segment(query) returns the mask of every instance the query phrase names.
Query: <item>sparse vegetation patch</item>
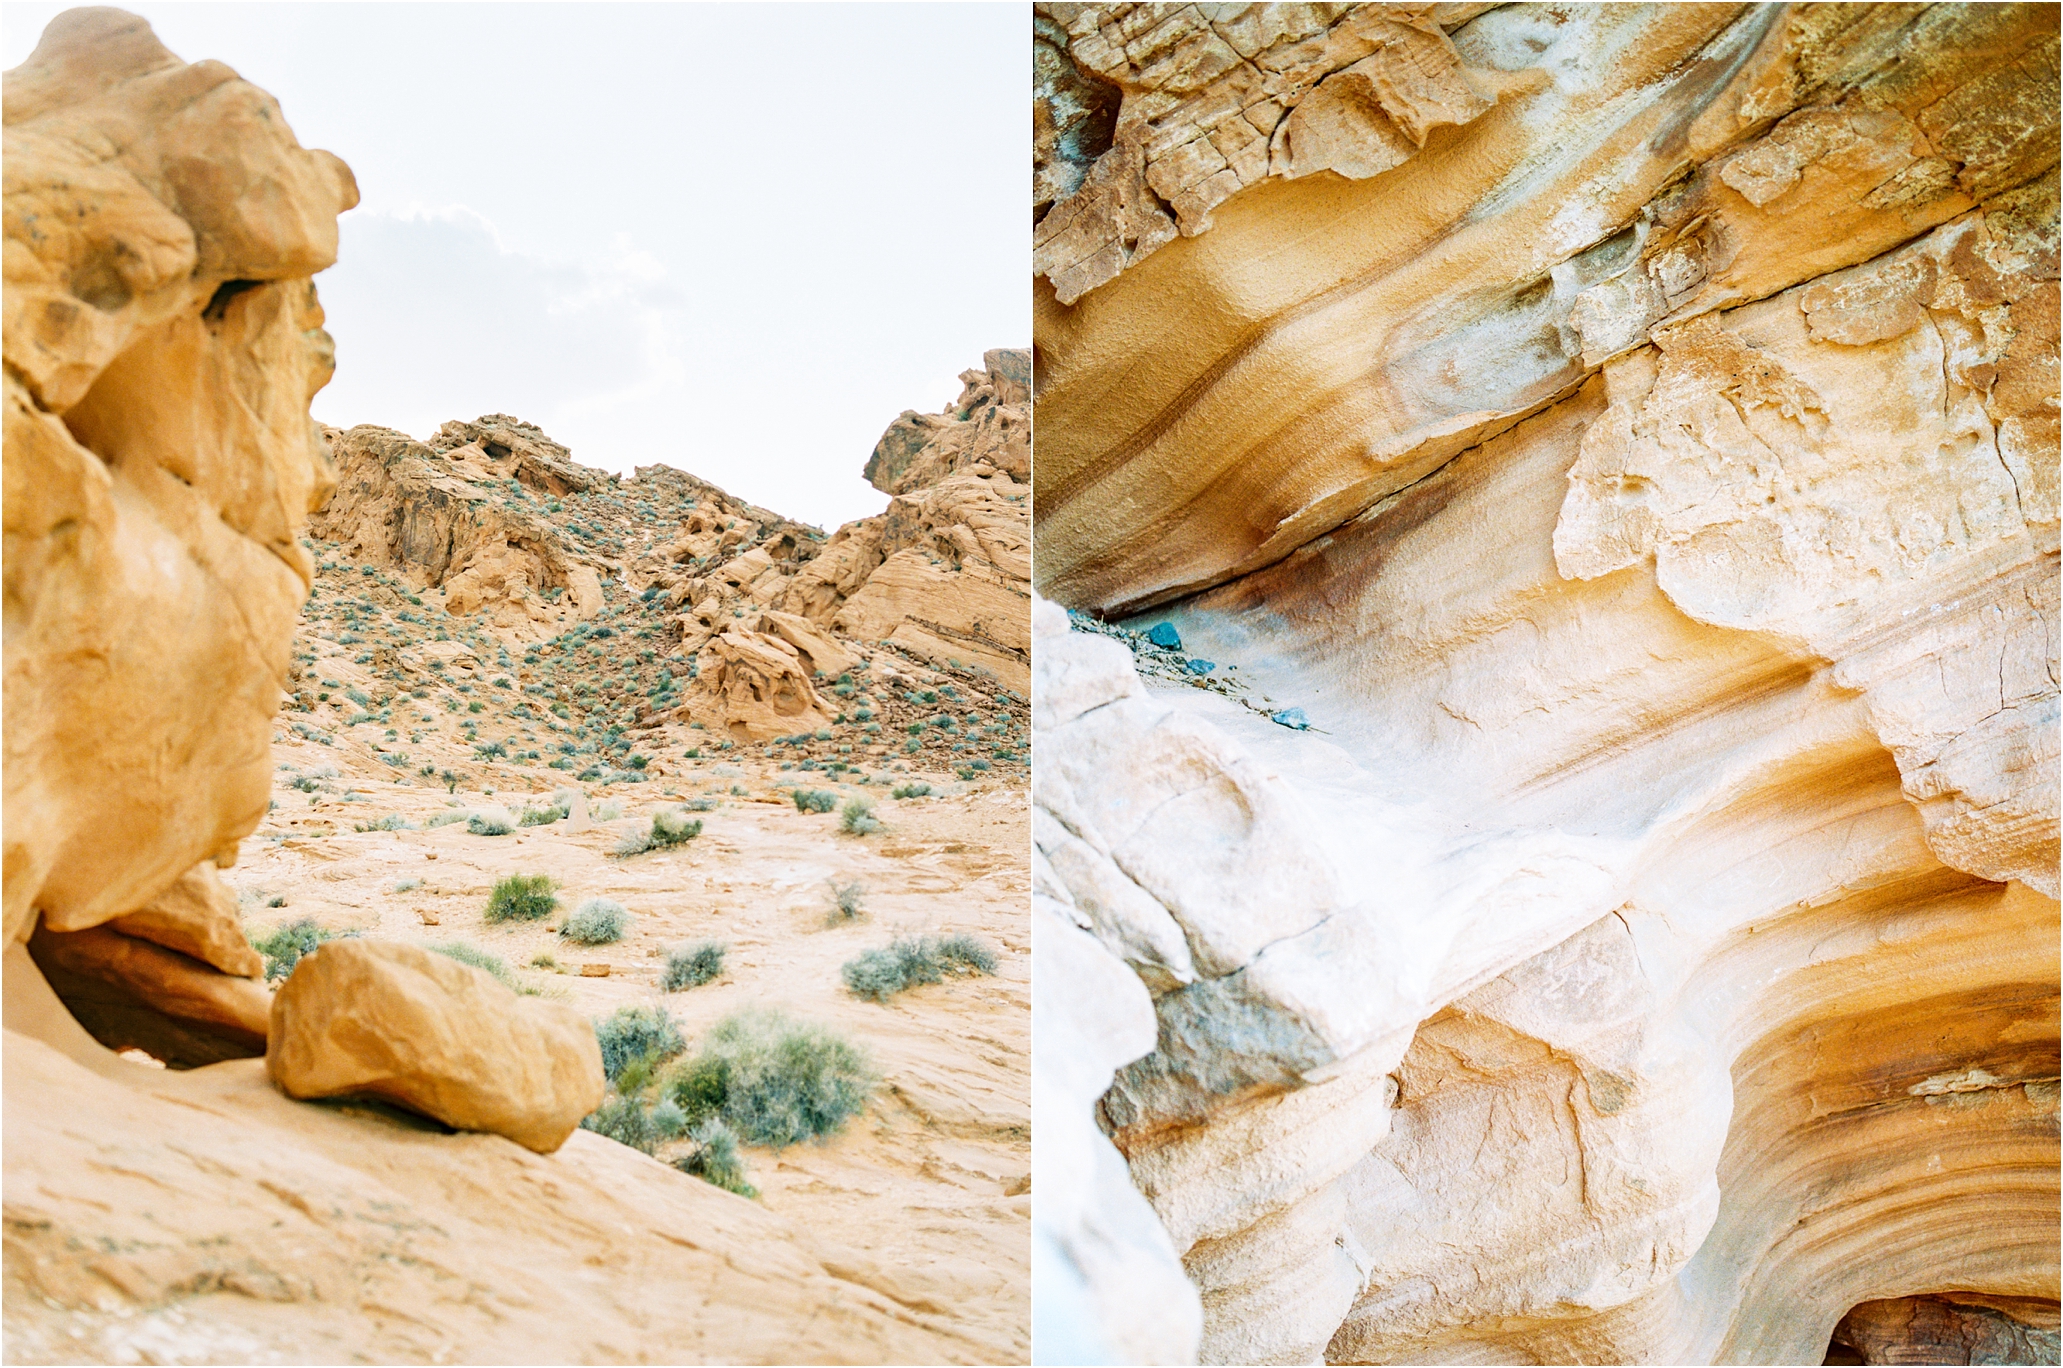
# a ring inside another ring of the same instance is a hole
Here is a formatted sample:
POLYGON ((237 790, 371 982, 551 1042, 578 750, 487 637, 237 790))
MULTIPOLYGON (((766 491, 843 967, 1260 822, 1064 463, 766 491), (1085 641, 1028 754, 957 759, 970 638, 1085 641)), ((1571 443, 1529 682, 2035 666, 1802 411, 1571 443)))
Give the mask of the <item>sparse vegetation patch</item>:
POLYGON ((585 900, 563 923, 559 933, 564 940, 583 945, 602 945, 618 942, 628 933, 632 920, 631 915, 623 905, 610 899, 597 897, 585 900))
POLYGON ((669 953, 661 979, 662 990, 670 993, 710 983, 721 974, 728 946, 720 941, 706 940, 690 946, 678 947, 669 953))
POLYGON ((943 937, 898 937, 887 947, 867 950, 842 965, 841 976, 853 995, 881 1003, 912 987, 941 982, 945 975, 993 975, 997 963, 994 950, 975 936, 956 934, 943 937))
POLYGON ((485 919, 490 925, 511 921, 536 921, 550 915, 559 905, 554 882, 544 874, 511 874, 498 881, 494 887, 485 914, 485 919))
POLYGON ((823 1026, 797 1021, 773 1010, 753 1009, 726 1018, 712 1030, 694 1054, 671 1069, 662 1087, 694 1124, 718 1116, 745 1142, 777 1149, 835 1134, 853 1117, 863 1111, 880 1080, 865 1052, 823 1026))

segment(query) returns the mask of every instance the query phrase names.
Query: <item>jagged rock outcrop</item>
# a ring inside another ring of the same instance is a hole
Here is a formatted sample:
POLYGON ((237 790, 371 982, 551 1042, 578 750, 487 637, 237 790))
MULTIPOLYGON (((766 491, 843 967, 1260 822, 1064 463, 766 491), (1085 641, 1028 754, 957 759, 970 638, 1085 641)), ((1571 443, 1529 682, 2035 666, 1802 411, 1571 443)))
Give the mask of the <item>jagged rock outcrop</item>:
MULTIPOLYGON (((323 973, 371 951, 334 946, 303 961, 286 998, 269 999, 245 946, 225 944, 230 909, 208 867, 229 865, 268 809, 273 722, 312 565, 299 534, 334 480, 308 401, 332 373, 331 346, 311 278, 336 258, 336 218, 357 196, 341 161, 299 147, 274 101, 218 62, 182 63, 139 18, 107 8, 61 14, 26 63, 5 75, 5 888, 4 1311, 7 1357, 22 1362, 249 1360, 728 1360, 920 1362, 970 1356, 968 1341, 824 1266, 808 1233, 746 1201, 586 1131, 544 1155, 495 1134, 457 1133, 377 1101, 294 1102, 255 1058, 275 1036, 266 1012, 294 1002, 322 1017, 323 973), (160 1068, 118 1057, 109 1046, 145 1044, 160 1068)), ((418 948, 408 1021, 378 975, 346 976, 319 1047, 282 1073, 338 1083, 340 1057, 376 1064, 342 1080, 549 1149, 584 1109, 580 1084, 599 1081, 593 1033, 563 1012, 523 1058, 409 1055, 457 1013, 479 1032, 486 976, 418 948)), ((507 456, 539 482, 564 477, 540 438, 507 456)))
POLYGON ((573 466, 559 447, 529 425, 496 416, 476 424, 448 423, 429 444, 372 424, 325 432, 338 473, 337 489, 311 520, 310 532, 361 563, 395 567, 414 585, 442 592, 445 610, 460 618, 483 614, 491 630, 513 642, 545 639, 602 608, 601 576, 614 567, 563 537, 540 496, 587 491, 610 477, 573 466))
MULTIPOLYGON (((612 587, 667 609, 667 670, 684 669, 689 682, 678 694, 655 687, 656 702, 638 707, 637 724, 694 723, 735 741, 765 741, 828 728, 837 712, 817 694, 817 684, 860 667, 882 643, 938 670, 988 678, 1021 698, 1029 684, 1029 355, 1024 350, 987 352, 983 370, 964 372, 961 399, 940 415, 906 413, 892 424, 866 465, 870 480, 895 498, 886 512, 826 534, 747 502, 670 465, 641 466, 631 482, 583 465, 534 426, 503 414, 446 424, 426 443, 374 425, 325 432, 339 473, 336 488, 311 521, 311 532, 351 561, 394 570, 422 602, 531 655, 498 662, 527 689, 546 688, 563 708, 590 701, 541 684, 536 666, 579 644, 567 634, 603 611, 612 587)), ((484 663, 465 644, 436 638, 396 647, 388 672, 425 685, 484 663)))
POLYGON ((1021 695, 1029 685, 1031 431, 1028 353, 1017 349, 986 352, 983 370, 962 373, 963 395, 941 415, 904 414, 884 433, 865 470, 870 483, 895 497, 885 514, 841 527, 787 589, 779 605, 862 641, 886 641, 932 664, 976 666, 1021 695))
MULTIPOLYGON (((1451 45, 1455 78, 1491 102, 1375 166, 1389 98, 1366 67, 1336 141, 1371 162, 1225 193, 1192 235, 1039 294, 1038 579, 1042 592, 1162 640, 1098 623, 1039 651, 1037 850, 1056 902, 1154 995, 1156 1046, 1117 1070, 1096 1111, 1202 1295, 1206 1361, 1817 1362, 1852 1308, 1923 1295, 2057 1298, 2056 10, 2052 6, 1506 7, 1469 12, 1051 7, 1045 40, 1084 69, 1119 70, 1088 38, 1124 42, 1126 111, 1241 108, 1243 66, 1211 71, 1211 34, 1276 13, 1304 60, 1381 20, 1451 45)), ((1117 138, 1046 217, 1089 195, 1128 142, 1117 138)))

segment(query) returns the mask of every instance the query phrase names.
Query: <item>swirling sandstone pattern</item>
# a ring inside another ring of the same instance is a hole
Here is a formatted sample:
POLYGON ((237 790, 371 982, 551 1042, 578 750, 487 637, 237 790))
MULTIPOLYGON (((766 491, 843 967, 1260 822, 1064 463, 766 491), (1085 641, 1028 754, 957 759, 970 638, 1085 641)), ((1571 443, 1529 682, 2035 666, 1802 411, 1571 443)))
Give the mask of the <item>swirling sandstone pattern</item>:
MULTIPOLYGON (((1045 7, 1052 105, 1092 128, 1086 73, 1115 73, 1113 138, 1045 222, 1139 155, 1155 190, 1152 130, 1250 108, 1251 70, 1290 69, 1267 43, 1212 71, 1211 41, 1274 15, 1303 63, 1381 22, 1409 27, 1486 106, 1417 136, 1377 83, 1355 101, 1366 133, 1325 176, 1275 164, 1095 281, 1045 265, 1038 309, 1037 582, 1063 604, 1178 632, 1143 682, 1111 634, 1064 633, 1038 659, 1038 872, 1053 909, 1131 970, 1156 1003, 1157 1046, 1118 1069, 1096 1112, 1202 1296, 1206 1361, 1817 1362, 1851 1307, 1932 1294, 2057 1298, 2057 12, 2053 6, 1127 7, 1045 7), (1216 689, 1175 688, 1167 658, 1199 668, 1216 689)), ((1852 1336, 1884 1348, 1892 1318, 1857 1311, 1852 1336)))

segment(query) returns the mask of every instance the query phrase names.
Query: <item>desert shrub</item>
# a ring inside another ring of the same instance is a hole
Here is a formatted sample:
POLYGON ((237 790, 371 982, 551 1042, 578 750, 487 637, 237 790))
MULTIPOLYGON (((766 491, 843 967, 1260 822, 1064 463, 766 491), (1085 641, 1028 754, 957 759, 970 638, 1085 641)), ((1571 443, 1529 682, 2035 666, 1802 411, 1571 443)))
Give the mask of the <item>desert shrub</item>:
POLYGON ((855 797, 846 802, 840 812, 840 829, 846 833, 863 836, 873 833, 881 828, 881 824, 872 814, 872 805, 867 799, 855 797))
POLYGON ((563 921, 559 934, 566 940, 583 945, 602 945, 620 941, 629 930, 632 920, 631 914, 622 904, 606 898, 589 898, 563 921))
POLYGON ((633 1065, 643 1065, 646 1075, 657 1064, 678 1055, 685 1047, 685 1042, 677 1026, 662 1008, 644 1004, 621 1007, 611 1016, 594 1024, 605 1073, 621 1092, 635 1090, 625 1087, 625 1073, 633 1065))
POLYGON ((357 824, 354 829, 359 832, 383 832, 412 829, 407 821, 398 814, 389 814, 365 823, 357 824))
POLYGON ((956 933, 939 938, 935 945, 936 956, 947 971, 969 974, 992 975, 995 971, 997 961, 994 949, 978 938, 964 933, 956 933))
POLYGON ((618 857, 628 857, 644 853, 653 848, 649 831, 640 830, 631 832, 620 839, 612 853, 618 857))
POLYGON ((652 1112, 642 1100, 633 1096, 618 1095, 607 1098, 602 1105, 581 1121, 580 1126, 648 1154, 665 1138, 654 1123, 652 1112))
POLYGON ((656 848, 670 848, 682 845, 698 836, 704 827, 699 819, 686 818, 679 810, 659 811, 652 816, 649 836, 651 845, 656 848))
POLYGON ((262 937, 252 940, 253 947, 265 958, 265 977, 267 981, 281 980, 291 974, 299 959, 336 935, 319 926, 311 918, 302 918, 278 927, 262 937))
POLYGON ((418 877, 410 877, 398 881, 391 887, 391 893, 403 893, 419 889, 422 885, 422 880, 418 877))
POLYGON ((485 913, 485 919, 490 925, 514 920, 535 921, 550 915, 559 905, 555 892, 556 886, 548 876, 541 874, 529 875, 511 874, 498 881, 493 889, 485 913))
POLYGON ((564 815, 557 806, 548 806, 540 808, 526 808, 520 815, 519 824, 524 827, 532 827, 552 824, 560 820, 564 815))
POLYGON ((879 1081, 865 1052, 823 1027, 796 1021, 774 1010, 753 1009, 726 1018, 711 1031, 695 1054, 670 1070, 663 1087, 693 1123, 717 1116, 749 1143, 775 1148, 831 1136, 864 1109, 879 1081))
POLYGON ((909 985, 897 957, 888 949, 869 949, 846 962, 841 969, 841 976, 849 991, 857 996, 883 1003, 909 985))
POLYGON ((916 986, 941 982, 945 974, 993 974, 996 961, 993 949, 972 936, 958 934, 946 937, 899 937, 887 947, 864 951, 841 967, 841 977, 853 995, 884 1003, 897 993, 916 986))
POLYGON ((836 794, 825 791, 797 789, 791 794, 792 800, 799 811, 807 813, 828 813, 834 810, 838 804, 836 794))
POLYGON ((710 940, 674 949, 669 953, 661 981, 662 991, 674 992, 706 984, 720 975, 728 947, 724 942, 710 940))
POLYGON ((748 1198, 758 1198, 758 1191, 751 1183, 738 1147, 736 1134, 720 1118, 710 1117, 692 1127, 689 1132, 692 1148, 674 1163, 682 1171, 726 1190, 748 1198))
POLYGON ((511 990, 524 995, 537 995, 537 991, 519 981, 502 959, 466 942, 452 942, 426 947, 433 951, 447 956, 459 962, 484 971, 511 990))
POLYGON ((928 783, 913 783, 897 786, 891 790, 892 798, 900 800, 929 796, 934 790, 928 783))
POLYGON ((605 822, 617 820, 623 815, 620 802, 612 800, 600 803, 594 810, 592 815, 595 820, 605 822))
POLYGON ((562 965, 550 951, 541 951, 534 955, 529 962, 529 967, 554 973, 562 971, 562 965))
POLYGON ((856 919, 862 914, 865 888, 862 883, 855 881, 842 885, 833 879, 830 884, 834 902, 834 911, 831 918, 833 922, 856 919))
POLYGON ((678 1137, 688 1126, 686 1115, 672 1099, 662 1098, 652 1105, 650 1116, 653 1129, 663 1138, 670 1139, 678 1137))
POLYGON ((435 814, 424 821, 422 825, 426 829, 439 827, 456 822, 466 821, 473 815, 467 812, 447 810, 435 814))
POLYGON ((487 836, 504 836, 509 834, 515 829, 506 819, 497 814, 474 814, 467 819, 467 829, 471 834, 487 836))

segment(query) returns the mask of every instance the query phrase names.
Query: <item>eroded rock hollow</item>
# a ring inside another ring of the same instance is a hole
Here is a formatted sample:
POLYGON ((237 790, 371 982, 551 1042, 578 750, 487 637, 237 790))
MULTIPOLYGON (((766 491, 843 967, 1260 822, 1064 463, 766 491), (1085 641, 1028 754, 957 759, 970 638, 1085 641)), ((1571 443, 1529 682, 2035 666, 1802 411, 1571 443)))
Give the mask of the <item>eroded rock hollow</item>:
POLYGON ((1080 1312, 1069 1353, 1232 1362, 1756 1362, 1917 1361, 1925 1353, 2057 1353, 2057 8, 2053 6, 1038 5, 1035 66, 1037 522, 1036 825, 1039 1134, 1085 1197, 1040 1213, 1038 1292, 1080 1312))

